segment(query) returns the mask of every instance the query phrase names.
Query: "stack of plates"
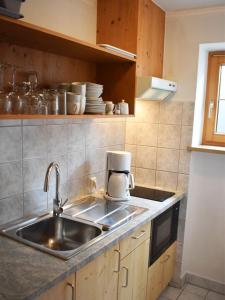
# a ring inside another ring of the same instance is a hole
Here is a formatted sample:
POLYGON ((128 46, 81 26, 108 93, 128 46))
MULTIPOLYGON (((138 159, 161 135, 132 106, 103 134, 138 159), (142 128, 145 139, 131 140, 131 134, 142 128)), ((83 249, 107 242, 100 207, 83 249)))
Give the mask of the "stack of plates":
POLYGON ((99 114, 97 113, 103 114, 105 113, 105 109, 106 105, 103 101, 101 97, 100 98, 90 97, 91 98, 87 98, 86 103, 85 112, 88 113, 99 114))
POLYGON ((97 98, 101 96, 103 91, 103 85, 92 83, 87 82, 86 85, 86 97, 88 98, 93 97, 97 98))
POLYGON ((85 111, 86 113, 99 114, 104 114, 105 112, 105 106, 106 106, 101 97, 100 97, 103 91, 103 85, 92 83, 87 82, 86 85, 86 106, 85 111))

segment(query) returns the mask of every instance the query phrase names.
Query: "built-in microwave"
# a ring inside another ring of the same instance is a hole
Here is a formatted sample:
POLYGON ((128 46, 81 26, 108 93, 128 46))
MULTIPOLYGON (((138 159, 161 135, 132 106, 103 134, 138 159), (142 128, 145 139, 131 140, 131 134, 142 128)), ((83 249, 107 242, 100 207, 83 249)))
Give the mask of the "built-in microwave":
POLYGON ((179 216, 179 212, 180 202, 179 202, 174 205, 158 216, 152 221, 152 226, 151 241, 149 251, 149 266, 153 264, 162 254, 177 238, 178 220, 179 216))

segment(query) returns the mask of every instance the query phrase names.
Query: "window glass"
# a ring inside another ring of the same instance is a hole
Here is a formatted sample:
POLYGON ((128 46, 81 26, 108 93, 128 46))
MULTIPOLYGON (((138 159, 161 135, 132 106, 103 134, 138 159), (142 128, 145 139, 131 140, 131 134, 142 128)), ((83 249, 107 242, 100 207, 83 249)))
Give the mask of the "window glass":
POLYGON ((220 68, 220 74, 218 92, 218 102, 217 117, 216 132, 220 134, 224 134, 225 132, 225 65, 222 65, 220 68))

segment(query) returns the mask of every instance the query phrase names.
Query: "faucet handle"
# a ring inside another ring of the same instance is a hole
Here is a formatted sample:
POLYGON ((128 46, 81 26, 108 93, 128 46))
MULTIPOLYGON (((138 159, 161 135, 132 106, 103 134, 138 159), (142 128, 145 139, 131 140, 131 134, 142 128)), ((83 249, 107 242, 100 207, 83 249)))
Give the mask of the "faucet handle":
POLYGON ((69 199, 67 198, 60 206, 61 208, 67 203, 69 199))

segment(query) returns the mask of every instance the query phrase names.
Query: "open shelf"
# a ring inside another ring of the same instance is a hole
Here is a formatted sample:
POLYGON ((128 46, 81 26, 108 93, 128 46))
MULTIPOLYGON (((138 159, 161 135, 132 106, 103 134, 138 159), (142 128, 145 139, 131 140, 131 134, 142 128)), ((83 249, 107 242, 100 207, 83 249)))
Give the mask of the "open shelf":
POLYGON ((19 114, 0 114, 0 120, 4 120, 23 119, 86 119, 105 118, 121 118, 134 117, 134 115, 116 115, 96 114, 92 114, 72 115, 37 115, 19 114))
POLYGON ((118 53, 108 50, 96 45, 79 40, 75 38, 40 27, 20 20, 17 20, 2 16, 0 16, 0 42, 7 42, 19 45, 25 47, 36 49, 48 52, 83 60, 93 62, 99 63, 122 62, 136 62, 136 59, 130 58, 118 53))

